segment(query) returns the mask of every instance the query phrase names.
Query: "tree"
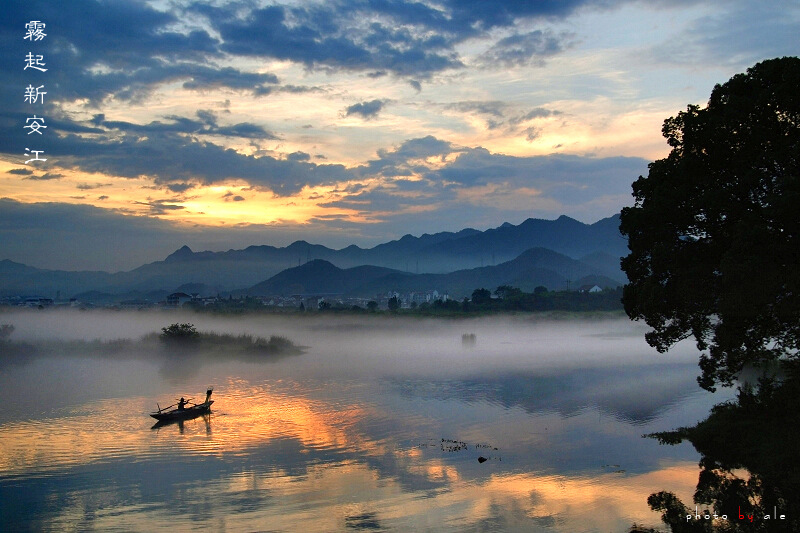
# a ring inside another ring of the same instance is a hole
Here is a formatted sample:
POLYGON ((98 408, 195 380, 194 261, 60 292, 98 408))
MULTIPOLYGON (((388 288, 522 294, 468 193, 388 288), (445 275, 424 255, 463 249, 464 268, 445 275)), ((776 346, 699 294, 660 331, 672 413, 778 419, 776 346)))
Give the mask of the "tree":
POLYGON ((169 326, 162 328, 162 333, 160 337, 163 341, 173 343, 192 343, 198 341, 200 338, 200 334, 192 323, 174 323, 169 326))
POLYGON ((700 386, 713 391, 715 384, 730 385, 745 364, 756 364, 784 357, 797 358, 800 345, 800 218, 797 214, 800 203, 800 58, 784 58, 765 61, 715 87, 705 108, 690 104, 686 111, 666 120, 662 132, 672 150, 667 158, 650 163, 648 176, 633 183, 635 205, 622 210, 620 231, 628 236, 631 253, 621 263, 630 281, 622 293, 625 311, 632 319, 643 319, 654 329, 646 335, 647 342, 663 353, 680 340, 693 336, 702 352, 700 386))
POLYGON ((374 312, 378 309, 378 305, 377 301, 371 300, 367 303, 367 308, 370 312, 374 312))
POLYGON ((480 288, 476 289, 472 292, 471 302, 477 305, 482 305, 486 304, 491 303, 491 293, 488 289, 480 288))
POLYGON ((494 293, 499 298, 504 300, 507 299, 518 298, 523 294, 521 289, 507 285, 498 286, 494 293))
POLYGON ((399 300, 397 296, 392 296, 388 301, 388 309, 393 312, 398 310, 400 306, 400 304, 399 300))

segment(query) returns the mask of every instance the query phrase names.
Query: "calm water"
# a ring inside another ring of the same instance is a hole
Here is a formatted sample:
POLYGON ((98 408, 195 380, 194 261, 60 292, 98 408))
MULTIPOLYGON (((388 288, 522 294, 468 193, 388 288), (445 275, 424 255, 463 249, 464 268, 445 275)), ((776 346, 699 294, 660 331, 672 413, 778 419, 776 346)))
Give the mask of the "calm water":
POLYGON ((14 341, 137 338, 172 322, 189 320, 203 330, 263 335, 282 334, 307 347, 305 354, 256 363, 222 357, 199 360, 197 365, 145 353, 130 357, 66 356, 57 350, 28 361, 0 361, 0 519, 5 530, 209 531, 625 531, 633 522, 655 526, 660 520, 645 504, 649 493, 667 489, 690 501, 697 481, 699 456, 689 444, 666 448, 640 435, 694 423, 706 416, 711 405, 727 398, 702 392, 695 383, 697 355, 690 345, 659 356, 642 341, 644 329, 623 320, 550 322, 522 317, 465 322, 344 318, 289 320, 274 318, 219 319, 158 313, 34 313, 0 314, 0 322, 15 324, 14 341), (200 398, 208 384, 215 387, 212 415, 155 429, 148 412, 181 396, 200 398), (462 346, 462 333, 476 333, 475 347, 462 346))

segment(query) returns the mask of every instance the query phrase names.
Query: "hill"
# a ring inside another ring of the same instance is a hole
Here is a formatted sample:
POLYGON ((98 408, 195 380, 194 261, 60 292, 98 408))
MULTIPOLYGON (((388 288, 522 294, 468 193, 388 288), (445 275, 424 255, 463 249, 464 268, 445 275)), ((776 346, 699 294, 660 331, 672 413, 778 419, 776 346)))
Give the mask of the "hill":
MULTIPOLYGON (((363 270, 340 276, 331 272, 305 276, 302 285, 306 292, 338 292, 359 277, 363 287, 369 287, 378 277, 393 276, 398 287, 408 286, 410 273, 428 276, 414 281, 415 286, 423 281, 437 282, 443 274, 453 273, 447 285, 459 291, 472 284, 476 286, 493 284, 499 279, 508 280, 504 264, 517 259, 529 249, 549 250, 561 257, 549 256, 554 262, 545 261, 541 250, 539 262, 526 255, 529 272, 515 274, 523 285, 533 280, 552 288, 565 286, 568 280, 575 282, 587 274, 619 281, 625 280, 619 268, 619 257, 627 254, 626 241, 618 232, 619 216, 615 215, 592 224, 585 224, 565 216, 552 220, 529 219, 516 226, 508 223, 484 232, 469 228, 456 232, 443 232, 416 237, 410 235, 370 248, 363 248, 353 245, 337 250, 299 240, 286 247, 260 245, 238 250, 193 252, 188 246, 182 246, 163 260, 143 265, 130 271, 114 273, 87 271, 76 272, 39 269, 8 260, 0 261, 0 297, 34 295, 54 298, 58 295, 64 298, 83 293, 103 293, 109 296, 135 293, 172 292, 181 287, 200 287, 210 295, 246 290, 292 268, 322 260, 344 270, 371 265, 363 270), (582 265, 579 269, 562 258, 574 260, 582 265)), ((263 286, 259 290, 275 290, 278 286, 263 286)), ((280 281, 282 288, 292 284, 280 281)))
POLYGON ((391 291, 406 292, 432 290, 448 293, 452 297, 469 296, 475 288, 488 288, 492 290, 501 285, 512 285, 528 292, 541 285, 551 290, 565 289, 569 286, 575 288, 583 284, 597 284, 603 287, 615 287, 622 284, 621 280, 606 276, 590 265, 544 248, 534 248, 524 252, 514 259, 498 265, 459 270, 445 274, 414 274, 373 266, 364 266, 342 269, 325 260, 315 260, 301 266, 288 269, 244 291, 248 296, 265 296, 315 293, 348 296, 370 297, 391 291))

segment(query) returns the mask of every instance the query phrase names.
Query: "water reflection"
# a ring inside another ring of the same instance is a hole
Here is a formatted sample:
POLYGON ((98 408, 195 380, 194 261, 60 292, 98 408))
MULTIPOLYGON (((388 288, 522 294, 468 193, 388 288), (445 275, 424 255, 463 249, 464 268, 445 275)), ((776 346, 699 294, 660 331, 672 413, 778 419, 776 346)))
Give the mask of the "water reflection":
POLYGON ((186 422, 190 422, 200 418, 205 422, 206 434, 211 435, 211 413, 207 413, 188 419, 161 420, 155 423, 151 428, 151 430, 158 430, 170 426, 176 426, 182 436, 184 434, 186 422))
POLYGON ((688 491, 696 475, 695 459, 684 460, 685 454, 660 454, 626 424, 595 409, 565 417, 553 409, 527 412, 523 404, 508 406, 475 398, 452 400, 412 394, 402 385, 392 394, 393 383, 251 382, 242 378, 230 380, 218 389, 218 401, 211 415, 145 432, 150 400, 140 397, 87 402, 59 418, 11 422, 0 427, 0 497, 8 509, 10 493, 22 485, 27 493, 41 496, 34 501, 26 500, 30 522, 11 522, 36 528, 51 524, 83 523, 92 528, 145 529, 168 523, 167 514, 187 526, 197 521, 211 526, 221 519, 229 529, 260 529, 267 525, 278 530, 334 530, 375 525, 388 529, 435 528, 466 530, 500 526, 507 530, 530 530, 531 526, 560 531, 586 531, 589 523, 618 529, 653 518, 641 496, 666 481, 688 491), (453 437, 468 445, 456 453, 429 444, 453 437), (106 503, 84 493, 90 486, 106 492, 106 503), (108 504, 117 508, 112 515, 98 512, 108 504), (482 464, 476 458, 485 455, 493 459, 482 464), (121 501, 137 502, 129 507, 118 507, 121 501))
MULTIPOLYGON (((217 359, 176 381, 159 373, 163 361, 144 358, 135 360, 48 356, 11 368, 0 379, 0 390, 13 391, 13 407, 0 418, 0 522, 13 530, 109 529, 113 530, 196 529, 301 531, 373 530, 526 531, 624 531, 634 522, 655 525, 659 517, 647 507, 646 495, 666 487, 684 498, 690 497, 697 478, 697 453, 688 445, 665 448, 640 434, 697 422, 718 399, 696 392, 694 364, 646 365, 581 363, 577 356, 560 366, 520 356, 519 342, 506 349, 490 342, 478 323, 473 325, 483 342, 462 356, 459 325, 450 329, 453 350, 442 354, 443 359, 467 357, 459 373, 450 368, 424 376, 418 371, 439 353, 429 345, 424 356, 412 356, 413 368, 403 369, 394 358, 382 370, 374 352, 347 352, 342 344, 314 345, 312 332, 303 342, 312 346, 308 353, 269 365, 217 359), (155 399, 203 389, 214 382, 216 402, 210 415, 150 430, 155 399)), ((595 338, 602 353, 604 342, 621 343, 619 334, 595 338)))
POLYGON ((709 417, 695 426, 654 435, 663 442, 673 444, 686 439, 701 453, 699 480, 690 507, 684 505, 684 500, 666 489, 651 495, 648 501, 653 509, 663 512, 663 519, 674 532, 705 532, 798 531, 800 527, 800 502, 797 497, 800 492, 800 450, 796 429, 800 421, 800 368, 795 362, 784 365, 789 371, 782 383, 770 381, 762 383, 757 389, 743 388, 734 401, 716 406, 709 417))

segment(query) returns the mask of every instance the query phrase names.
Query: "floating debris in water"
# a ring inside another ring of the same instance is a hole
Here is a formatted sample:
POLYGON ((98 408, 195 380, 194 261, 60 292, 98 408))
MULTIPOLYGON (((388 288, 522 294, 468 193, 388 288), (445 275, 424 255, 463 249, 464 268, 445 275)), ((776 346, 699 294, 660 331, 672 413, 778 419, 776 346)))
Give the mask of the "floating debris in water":
MULTIPOLYGON (((454 439, 440 438, 442 439, 428 439, 427 442, 423 441, 416 444, 412 444, 413 447, 420 449, 439 447, 440 451, 446 453, 461 453, 469 451, 471 449, 476 451, 481 450, 498 451, 498 447, 486 443, 470 444, 460 440, 454 439)), ((500 456, 492 456, 486 457, 480 454, 479 461, 481 463, 491 460, 503 461, 500 456)))

